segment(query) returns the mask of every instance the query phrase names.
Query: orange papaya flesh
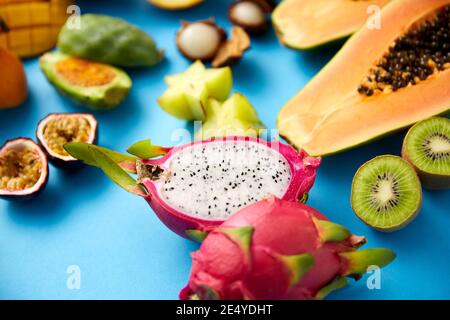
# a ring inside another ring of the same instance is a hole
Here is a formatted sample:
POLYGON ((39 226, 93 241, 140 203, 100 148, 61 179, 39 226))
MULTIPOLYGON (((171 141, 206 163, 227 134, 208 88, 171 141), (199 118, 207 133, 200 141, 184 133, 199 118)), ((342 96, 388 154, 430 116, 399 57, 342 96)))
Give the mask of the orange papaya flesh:
POLYGON ((341 39, 350 35, 359 29, 370 17, 378 12, 378 9, 387 4, 391 0, 287 0, 283 0, 277 7, 272 15, 272 20, 277 34, 281 42, 288 47, 301 50, 313 48, 335 40, 341 39))
MULTIPOLYGON (((450 11, 450 2, 446 0, 398 0, 390 3, 381 12, 382 25, 380 30, 363 27, 353 36, 327 65, 294 97, 280 111, 277 122, 280 135, 298 148, 302 148, 312 156, 332 154, 370 141, 375 138, 408 126, 431 116, 448 112, 450 105, 450 64, 446 62, 441 71, 434 68, 434 72, 423 80, 418 79, 414 85, 410 83, 393 91, 393 87, 373 92, 371 96, 359 93, 358 89, 398 39, 413 30, 421 29, 426 22, 445 10, 450 11)), ((449 45, 440 54, 450 57, 449 45)), ((431 34, 424 39, 428 41, 433 35, 431 34)))

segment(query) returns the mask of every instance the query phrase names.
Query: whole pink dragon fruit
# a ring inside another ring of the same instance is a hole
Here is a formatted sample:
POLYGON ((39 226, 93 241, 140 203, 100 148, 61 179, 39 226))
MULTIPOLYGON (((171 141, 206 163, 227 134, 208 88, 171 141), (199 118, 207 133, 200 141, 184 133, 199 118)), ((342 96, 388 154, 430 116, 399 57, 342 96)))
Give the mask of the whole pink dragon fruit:
POLYGON ((309 157, 303 152, 299 152, 290 146, 274 141, 245 137, 227 137, 194 142, 171 148, 154 146, 148 140, 137 143, 127 150, 136 157, 124 155, 93 145, 78 143, 64 145, 66 150, 74 157, 92 165, 99 167, 113 180, 128 191, 144 198, 160 219, 172 230, 181 236, 200 241, 205 237, 208 232, 218 226, 231 215, 247 205, 254 203, 271 194, 286 200, 296 201, 304 199, 313 184, 320 159, 309 157), (138 174, 138 179, 134 180, 128 173, 138 174), (161 157, 152 160, 156 155, 161 157))
POLYGON ((396 257, 390 249, 376 249, 356 250, 365 242, 365 238, 352 235, 346 228, 331 222, 323 215, 314 209, 301 203, 281 200, 275 197, 269 197, 241 210, 208 235, 197 252, 193 253, 193 264, 189 283, 180 293, 180 299, 321 299, 332 291, 340 288, 347 284, 346 276, 358 278, 365 272, 368 266, 374 265, 382 267, 388 264, 396 257))

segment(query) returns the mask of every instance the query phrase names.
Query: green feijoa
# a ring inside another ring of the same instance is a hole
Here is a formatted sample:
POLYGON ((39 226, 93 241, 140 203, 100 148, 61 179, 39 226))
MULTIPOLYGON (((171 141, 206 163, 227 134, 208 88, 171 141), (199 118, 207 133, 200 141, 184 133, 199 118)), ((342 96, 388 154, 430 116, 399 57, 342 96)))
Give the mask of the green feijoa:
POLYGON ((158 49, 154 41, 145 32, 121 19, 103 15, 85 14, 80 16, 80 20, 79 27, 75 27, 71 24, 66 23, 61 30, 58 39, 58 47, 63 52, 78 57, 124 67, 152 66, 160 62, 163 57, 163 52, 158 49))

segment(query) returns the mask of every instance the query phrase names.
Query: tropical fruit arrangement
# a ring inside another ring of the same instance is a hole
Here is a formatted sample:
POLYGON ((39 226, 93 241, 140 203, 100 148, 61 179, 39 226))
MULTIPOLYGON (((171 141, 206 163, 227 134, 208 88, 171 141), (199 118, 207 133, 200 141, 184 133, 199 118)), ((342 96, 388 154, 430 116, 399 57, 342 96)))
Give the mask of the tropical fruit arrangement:
MULTIPOLYGON (((19 58, 40 54, 39 65, 48 82, 61 94, 79 106, 91 109, 94 113, 79 112, 51 113, 36 124, 36 141, 22 137, 9 140, 0 148, 0 197, 7 200, 27 200, 43 192, 49 177, 49 162, 57 168, 75 173, 86 165, 96 167, 124 190, 145 200, 161 221, 171 230, 182 237, 202 243, 193 256, 192 270, 187 286, 180 291, 179 299, 320 299, 348 284, 348 278, 360 279, 370 266, 385 267, 397 257, 392 250, 384 248, 358 249, 367 242, 306 204, 323 157, 355 147, 404 128, 409 128, 398 155, 380 155, 361 165, 352 178, 350 207, 363 223, 378 231, 392 232, 408 225, 419 214, 423 199, 422 187, 432 190, 450 188, 450 121, 447 116, 450 104, 450 0, 375 0, 363 1, 341 0, 249 0, 231 1, 226 15, 233 26, 228 30, 218 25, 213 17, 195 21, 181 21, 181 27, 173 32, 174 43, 180 54, 193 62, 187 69, 163 78, 168 87, 155 101, 168 115, 186 121, 200 121, 202 125, 193 135, 194 141, 174 147, 159 146, 146 139, 130 145, 126 154, 96 145, 100 125, 95 114, 119 107, 132 89, 131 68, 150 68, 164 60, 164 52, 144 30, 120 18, 90 13, 77 16, 79 26, 74 28, 66 9, 73 1, 0 1, 0 108, 20 107, 26 100, 28 92, 26 74, 19 58), (247 59, 252 40, 270 29, 271 21, 281 44, 299 50, 315 48, 351 36, 338 53, 312 80, 281 108, 277 120, 278 131, 285 142, 270 138, 257 110, 245 93, 233 92, 233 68, 242 59, 247 59)), ((148 0, 160 10, 185 10, 201 4, 202 0, 148 0)))

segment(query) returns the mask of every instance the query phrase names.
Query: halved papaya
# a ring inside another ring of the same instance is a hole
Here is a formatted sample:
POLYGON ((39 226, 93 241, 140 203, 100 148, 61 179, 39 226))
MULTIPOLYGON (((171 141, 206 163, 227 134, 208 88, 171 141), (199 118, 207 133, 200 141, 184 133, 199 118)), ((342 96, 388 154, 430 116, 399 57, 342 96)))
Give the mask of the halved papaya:
POLYGON ((376 15, 379 9, 391 0, 283 0, 276 8, 272 15, 272 20, 277 34, 281 42, 288 47, 299 49, 309 49, 336 40, 349 36, 360 28, 372 15, 376 15))
POLYGON ((277 122, 280 134, 297 147, 305 150, 311 155, 326 155, 350 148, 432 116, 449 111, 450 103, 450 0, 396 0, 387 5, 381 12, 381 29, 362 28, 353 36, 327 65, 294 97, 281 109, 277 122))

